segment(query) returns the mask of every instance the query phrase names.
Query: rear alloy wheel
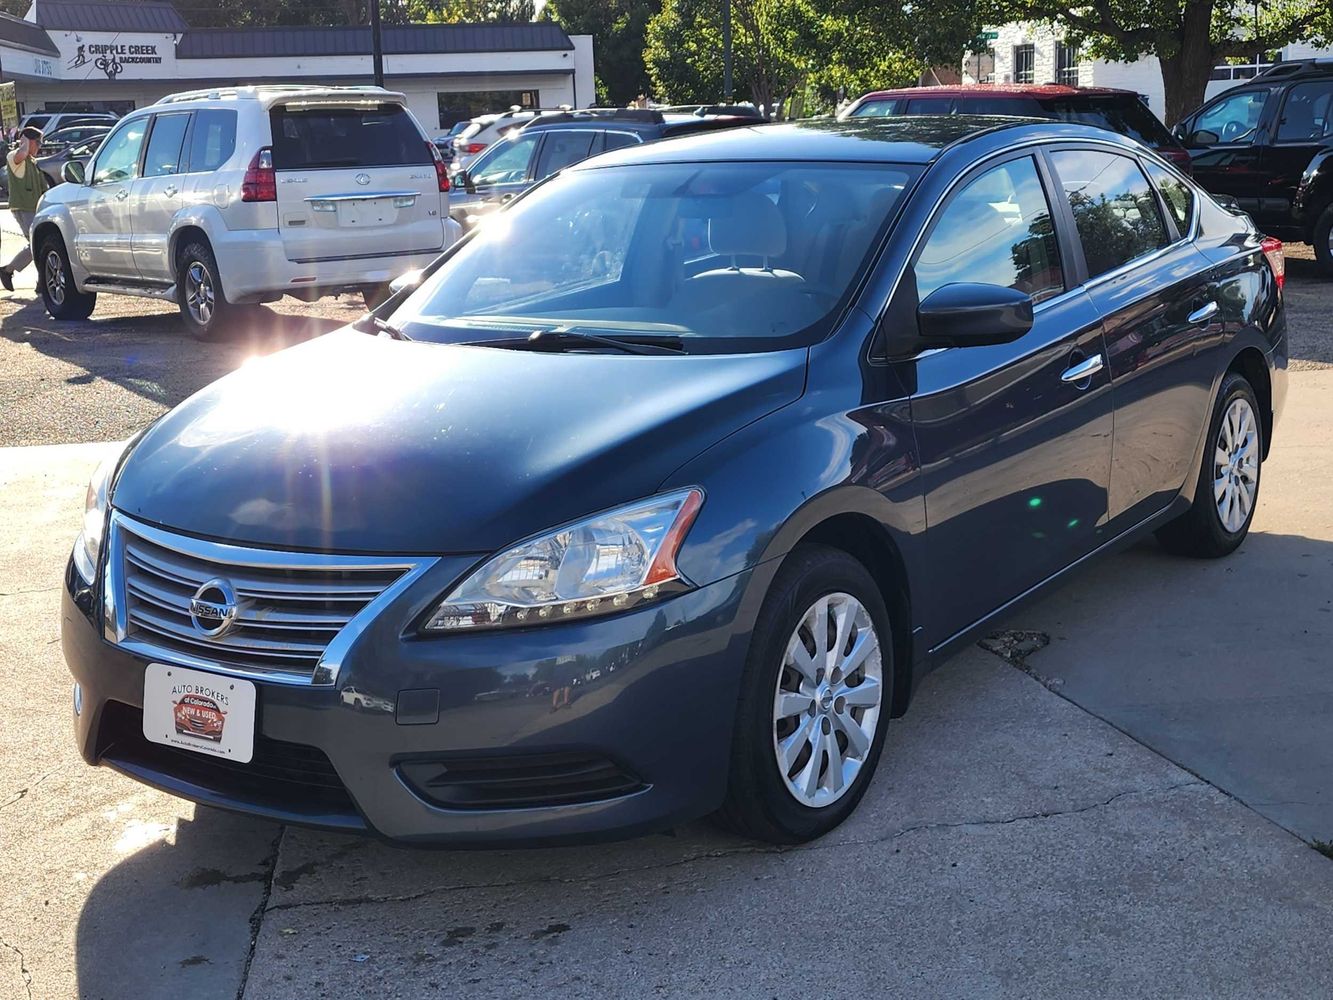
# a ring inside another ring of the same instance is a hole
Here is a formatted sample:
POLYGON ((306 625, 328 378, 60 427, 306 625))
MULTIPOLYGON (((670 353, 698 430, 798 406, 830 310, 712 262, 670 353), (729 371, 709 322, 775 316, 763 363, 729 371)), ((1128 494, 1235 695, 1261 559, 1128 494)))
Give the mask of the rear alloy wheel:
POLYGON ((1262 424, 1253 388, 1243 376, 1231 371, 1224 378, 1210 426, 1208 441, 1191 509, 1156 532, 1161 545, 1173 553, 1203 558, 1217 558, 1232 553, 1246 537, 1257 505, 1264 445, 1262 424))
POLYGON ((184 325, 191 335, 200 341, 212 341, 223 337, 240 312, 227 301, 213 252, 205 241, 193 241, 183 248, 180 254, 177 275, 177 300, 184 325))
POLYGON ((59 235, 53 234, 43 239, 37 253, 39 264, 39 289, 46 311, 53 319, 65 321, 77 321, 89 318, 96 302, 96 293, 80 292, 75 285, 70 264, 63 241, 59 235))
POLYGON ((734 734, 727 797, 716 818, 738 834, 780 845, 803 842, 824 835, 845 820, 857 806, 873 774, 882 749, 893 687, 893 665, 890 622, 880 591, 864 565, 844 551, 815 545, 801 545, 788 556, 772 582, 752 633, 734 734))
POLYGON ((1329 204, 1322 213, 1316 222, 1312 239, 1316 258, 1325 277, 1333 278, 1333 204, 1329 204))

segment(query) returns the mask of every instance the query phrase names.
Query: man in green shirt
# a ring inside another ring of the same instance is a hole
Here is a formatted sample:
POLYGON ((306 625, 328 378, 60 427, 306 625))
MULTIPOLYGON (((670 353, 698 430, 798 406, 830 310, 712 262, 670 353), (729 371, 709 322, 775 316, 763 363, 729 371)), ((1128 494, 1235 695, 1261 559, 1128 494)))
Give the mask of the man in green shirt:
POLYGON ((47 189, 46 178, 34 163, 44 136, 39 129, 29 126, 21 130, 17 144, 7 155, 6 162, 9 191, 9 208, 24 234, 25 241, 21 250, 5 265, 0 267, 0 283, 7 291, 13 291, 13 273, 28 266, 33 260, 29 239, 34 215, 41 197, 47 189))

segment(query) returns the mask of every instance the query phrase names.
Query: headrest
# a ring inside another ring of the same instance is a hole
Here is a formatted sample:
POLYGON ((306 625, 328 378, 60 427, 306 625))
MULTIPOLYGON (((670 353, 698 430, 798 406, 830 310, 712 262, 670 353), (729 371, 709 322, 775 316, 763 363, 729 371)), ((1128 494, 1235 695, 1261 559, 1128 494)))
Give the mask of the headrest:
POLYGON ((767 197, 754 192, 747 192, 732 199, 729 215, 709 218, 709 242, 711 250, 718 255, 773 257, 781 255, 787 247, 786 225, 779 210, 767 197))

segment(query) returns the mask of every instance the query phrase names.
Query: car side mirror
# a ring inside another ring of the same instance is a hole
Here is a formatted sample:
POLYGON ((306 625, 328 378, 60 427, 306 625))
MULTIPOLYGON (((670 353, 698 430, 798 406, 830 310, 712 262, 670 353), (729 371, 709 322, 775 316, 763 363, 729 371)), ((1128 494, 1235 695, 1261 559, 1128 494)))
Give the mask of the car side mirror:
POLYGON ((422 281, 424 272, 418 268, 408 271, 394 279, 389 284, 390 294, 395 295, 408 289, 416 288, 422 281))
POLYGON ((1189 134, 1186 139, 1186 144, 1193 147, 1197 147, 1214 145, 1220 142, 1220 137, 1217 133, 1207 130, 1198 130, 1189 134))
POLYGON ((84 164, 75 160, 69 160, 64 163, 61 169, 61 175, 64 181, 77 185, 84 185, 86 182, 86 176, 84 164))
POLYGON ((1171 133, 1174 138, 1182 142, 1186 140, 1189 134, 1184 122, 1178 122, 1171 128, 1171 133))
POLYGON ((977 283, 953 283, 941 287, 928 296, 918 307, 918 328, 924 347, 960 347, 1009 343, 1025 335, 1033 325, 1033 301, 1028 294, 1008 287, 977 283))
POLYGON ((475 193, 475 185, 467 169, 460 169, 454 176, 454 186, 461 186, 464 190, 470 194, 475 193))

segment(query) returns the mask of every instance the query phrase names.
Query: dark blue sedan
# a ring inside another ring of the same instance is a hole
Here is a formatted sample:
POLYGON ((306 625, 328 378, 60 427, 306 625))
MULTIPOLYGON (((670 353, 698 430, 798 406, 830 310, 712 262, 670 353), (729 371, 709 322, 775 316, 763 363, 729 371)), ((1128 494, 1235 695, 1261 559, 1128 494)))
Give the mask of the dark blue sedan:
POLYGON ((425 843, 545 843, 655 831, 710 813, 755 839, 792 843, 823 835, 853 811, 879 763, 888 719, 903 714, 923 673, 1024 599, 1088 559, 1148 532, 1185 556, 1224 557, 1245 539, 1286 382, 1282 249, 1140 145, 1081 125, 958 117, 754 126, 617 151, 565 171, 511 203, 360 324, 244 367, 170 411, 95 475, 66 579, 63 636, 82 756, 193 800, 277 819, 425 843))

